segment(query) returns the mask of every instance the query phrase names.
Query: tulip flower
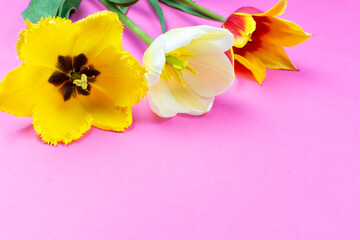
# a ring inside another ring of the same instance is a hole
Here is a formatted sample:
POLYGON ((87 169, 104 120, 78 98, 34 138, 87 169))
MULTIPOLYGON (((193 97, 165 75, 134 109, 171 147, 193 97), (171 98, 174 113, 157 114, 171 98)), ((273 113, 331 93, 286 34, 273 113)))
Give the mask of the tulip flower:
POLYGON ((231 48, 234 42, 234 37, 228 30, 209 26, 199 26, 173 29, 161 35, 154 40, 121 11, 120 11, 116 5, 105 0, 100 0, 106 8, 117 13, 122 22, 149 47, 144 54, 143 63, 147 70, 146 75, 149 87, 148 98, 151 110, 161 117, 170 117, 174 116, 178 113, 182 113, 194 115, 201 115, 211 110, 215 96, 225 92, 233 82, 235 77, 232 63, 226 55, 231 48))
POLYGON ((174 116, 178 113, 184 113, 194 115, 199 115, 210 111, 216 96, 226 91, 232 83, 234 79, 234 74, 233 67, 230 61, 224 53, 230 49, 234 42, 234 37, 228 30, 209 26, 196 26, 170 30, 156 38, 149 47, 144 54, 143 63, 148 71, 146 74, 149 86, 148 98, 152 111, 162 117, 170 117, 174 116))
POLYGON ((233 33, 235 37, 235 41, 233 47, 234 57, 237 62, 250 70, 260 85, 266 76, 266 68, 277 69, 297 70, 283 49, 283 47, 289 47, 297 45, 307 40, 312 35, 304 32, 302 28, 292 22, 276 17, 276 15, 282 15, 286 8, 287 0, 280 0, 277 4, 268 11, 264 12, 252 7, 244 7, 240 8, 228 17, 224 23, 223 27, 233 33))
POLYGON ((65 19, 56 17, 49 17, 40 20, 39 24, 33 24, 27 21, 27 30, 22 30, 17 46, 18 55, 22 64, 8 73, 0 84, 0 110, 20 117, 32 116, 34 128, 44 142, 55 145, 59 142, 67 144, 79 138, 93 126, 106 130, 123 131, 132 124, 132 114, 131 107, 145 97, 147 89, 144 67, 127 52, 121 49, 123 27, 115 13, 104 11, 92 15, 75 23, 65 19))
POLYGON ((176 5, 171 1, 161 1, 170 6, 177 8, 188 13, 202 17, 210 18, 210 19, 223 22, 223 28, 227 29, 234 34, 235 40, 231 53, 236 66, 243 66, 251 71, 251 72, 260 85, 266 76, 266 68, 279 69, 297 70, 283 49, 283 47, 289 47, 297 45, 305 41, 313 35, 304 32, 302 28, 292 22, 276 17, 276 15, 282 15, 286 9, 287 1, 281 0, 273 7, 269 11, 263 12, 253 7, 243 7, 238 9, 226 19, 212 11, 198 4, 191 0, 175 0, 176 5))

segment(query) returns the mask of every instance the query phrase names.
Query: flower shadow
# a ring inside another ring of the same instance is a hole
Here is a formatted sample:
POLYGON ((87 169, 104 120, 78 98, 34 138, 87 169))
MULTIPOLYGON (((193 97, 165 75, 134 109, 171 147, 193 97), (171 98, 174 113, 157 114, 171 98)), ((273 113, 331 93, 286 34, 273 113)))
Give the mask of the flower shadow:
POLYGON ((36 134, 33 128, 33 124, 31 123, 26 126, 20 129, 19 128, 19 132, 23 133, 27 135, 36 135, 36 134))
POLYGON ((15 134, 18 135, 16 134, 24 135, 32 139, 36 139, 37 141, 42 143, 42 142, 41 138, 37 135, 33 127, 33 125, 34 124, 30 123, 28 124, 24 127, 21 128, 17 130, 15 134))
POLYGON ((151 111, 146 111, 146 113, 142 114, 139 111, 135 112, 134 110, 133 117, 134 121, 132 125, 127 129, 130 130, 137 124, 160 124, 165 123, 171 121, 172 118, 163 118, 159 116, 151 111))
POLYGON ((207 116, 208 114, 209 116, 209 113, 205 113, 200 115, 193 115, 182 113, 178 113, 177 116, 181 118, 197 119, 203 118, 207 116))

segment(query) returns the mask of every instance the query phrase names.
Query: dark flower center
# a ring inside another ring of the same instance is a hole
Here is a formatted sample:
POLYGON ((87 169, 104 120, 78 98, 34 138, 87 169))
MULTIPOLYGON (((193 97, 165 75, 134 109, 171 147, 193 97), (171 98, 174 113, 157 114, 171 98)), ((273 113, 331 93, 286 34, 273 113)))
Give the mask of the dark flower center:
POLYGON ((63 97, 64 101, 69 100, 73 95, 74 99, 78 94, 86 96, 90 95, 91 88, 91 84, 95 82, 98 75, 101 73, 91 65, 87 65, 88 60, 84 54, 80 54, 74 57, 67 56, 63 56, 59 55, 58 58, 57 67, 60 71, 56 71, 49 77, 48 82, 56 86, 59 86, 59 90, 63 97))

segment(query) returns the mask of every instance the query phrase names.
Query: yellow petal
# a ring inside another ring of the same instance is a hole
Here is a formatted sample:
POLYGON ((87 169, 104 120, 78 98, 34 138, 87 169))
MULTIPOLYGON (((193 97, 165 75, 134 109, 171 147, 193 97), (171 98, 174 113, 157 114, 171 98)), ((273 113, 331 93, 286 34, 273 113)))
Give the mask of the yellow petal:
POLYGON ((23 46, 25 43, 26 35, 28 30, 23 30, 19 33, 19 37, 20 37, 17 42, 16 47, 16 51, 18 56, 20 60, 21 61, 22 61, 23 63, 24 59, 22 55, 22 50, 23 46))
POLYGON ((89 96, 80 97, 80 101, 86 110, 91 113, 93 120, 93 125, 98 128, 106 130, 119 131, 123 131, 132 124, 132 112, 131 107, 116 108, 110 98, 109 98, 103 93, 95 87, 93 87, 89 96))
POLYGON ((119 47, 122 43, 122 36, 123 26, 118 17, 115 13, 107 11, 103 11, 90 15, 90 16, 73 24, 78 28, 78 38, 74 47, 74 55, 77 55, 83 53, 86 55, 89 60, 96 56, 104 49, 112 45, 119 47))
POLYGON ((260 59, 263 64, 268 68, 276 69, 280 69, 297 70, 296 68, 287 55, 283 48, 272 44, 267 42, 262 42, 261 47, 260 47, 255 51, 251 53, 259 59, 260 59))
POLYGON ((275 17, 268 17, 267 21, 261 22, 268 27, 268 32, 262 36, 262 41, 267 41, 279 46, 289 47, 297 45, 305 41, 313 35, 304 32, 302 28, 293 22, 282 19, 275 17))
POLYGON ((10 71, 0 83, 0 110, 11 114, 19 117, 30 116, 32 115, 32 110, 36 101, 42 93, 48 89, 54 88, 47 81, 52 74, 52 70, 45 68, 29 64, 22 64, 17 68, 10 71))
POLYGON ((251 71, 258 83, 261 85, 266 76, 266 69, 263 63, 255 56, 251 53, 250 52, 246 52, 244 56, 241 56, 235 53, 234 56, 235 60, 251 71))
POLYGON ((282 15, 285 11, 287 4, 287 0, 280 0, 278 3, 269 10, 263 13, 259 14, 254 14, 254 16, 267 16, 282 15))
POLYGON ((145 68, 140 65, 140 63, 127 52, 117 47, 112 46, 105 49, 95 58, 90 62, 100 73, 94 85, 95 85, 112 100, 115 105, 121 107, 128 106, 132 106, 136 104, 145 97, 147 89, 145 74, 145 68))
POLYGON ((45 19, 41 19, 37 25, 33 25, 28 20, 27 25, 27 29, 20 33, 20 39, 17 46, 18 55, 22 61, 28 63, 28 62, 50 68, 55 69, 57 61, 59 55, 72 55, 72 50, 76 37, 76 32, 70 20, 57 17, 48 17, 45 19))
POLYGON ((80 103, 80 101, 76 98, 71 98, 67 101, 64 101, 62 95, 57 91, 49 91, 38 100, 34 108, 33 115, 33 122, 34 128, 37 133, 45 143, 55 145, 59 142, 67 144, 79 138, 88 130, 89 130, 92 124, 92 119, 91 114, 86 111, 80 103))
POLYGON ((252 16, 250 15, 233 13, 235 14, 231 14, 224 24, 223 27, 229 30, 234 36, 234 46, 238 48, 245 46, 248 41, 251 40, 251 34, 255 31, 256 27, 256 23, 252 16))

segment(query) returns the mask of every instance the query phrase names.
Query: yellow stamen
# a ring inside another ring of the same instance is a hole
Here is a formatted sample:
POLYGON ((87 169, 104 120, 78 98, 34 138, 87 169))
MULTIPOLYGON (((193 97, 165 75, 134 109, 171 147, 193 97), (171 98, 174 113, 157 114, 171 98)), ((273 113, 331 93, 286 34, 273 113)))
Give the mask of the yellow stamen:
POLYGON ((250 33, 247 35, 248 39, 249 37, 248 42, 252 42, 252 34, 250 33))
POLYGON ((184 81, 183 80, 179 75, 179 73, 176 69, 172 68, 173 75, 175 75, 175 77, 180 84, 181 86, 185 87, 186 86, 184 81))
POLYGON ((189 65, 187 60, 185 60, 185 57, 191 56, 195 56, 195 53, 191 51, 183 49, 179 49, 175 50, 165 55, 166 59, 166 63, 163 69, 163 71, 164 77, 170 81, 173 81, 174 76, 178 82, 179 82, 181 86, 185 87, 185 83, 182 77, 184 74, 186 69, 195 74, 197 74, 197 72, 194 68, 189 65))
POLYGON ((165 75, 165 78, 169 80, 169 81, 173 81, 173 79, 172 75, 170 71, 170 67, 171 67, 170 65, 166 64, 164 68, 164 71, 163 71, 165 75))
POLYGON ((191 51, 187 50, 180 50, 180 55, 183 56, 195 56, 195 53, 191 51))
POLYGON ((175 50, 165 55, 168 56, 172 55, 175 56, 195 56, 195 53, 191 51, 183 49, 179 49, 175 50))
POLYGON ((192 73, 197 74, 197 72, 193 67, 192 68, 189 64, 185 67, 192 72, 192 73))
POLYGON ((73 80, 73 84, 75 84, 75 85, 80 87, 84 90, 86 90, 88 86, 87 81, 87 76, 85 74, 81 74, 81 79, 79 79, 73 80))
POLYGON ((173 65, 172 67, 179 71, 182 76, 184 73, 183 67, 180 65, 173 65))
POLYGON ((248 42, 252 42, 252 38, 250 37, 252 37, 252 33, 249 33, 247 34, 243 31, 241 29, 237 28, 238 32, 244 37, 247 37, 248 38, 248 42))
POLYGON ((175 51, 170 52, 172 53, 168 53, 164 56, 172 56, 170 55, 175 56, 180 56, 180 52, 175 50, 175 51))

